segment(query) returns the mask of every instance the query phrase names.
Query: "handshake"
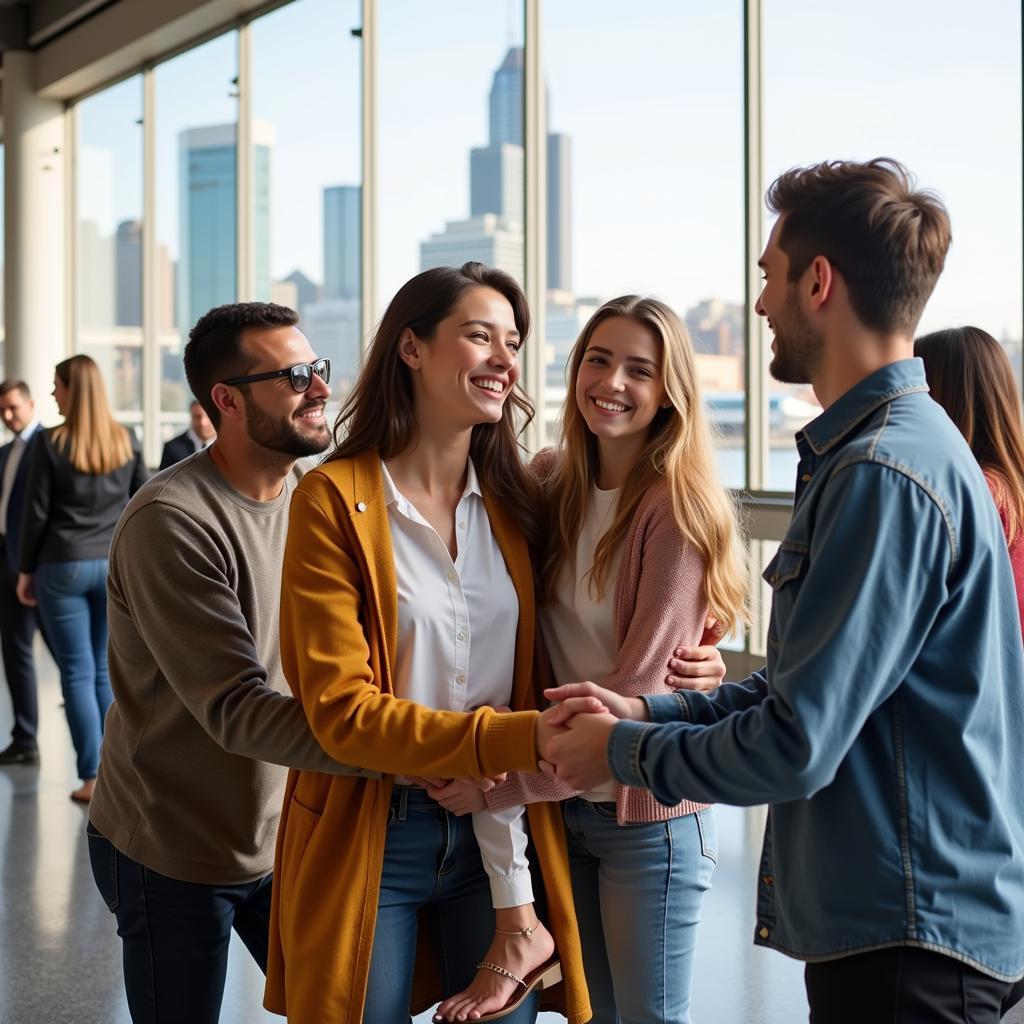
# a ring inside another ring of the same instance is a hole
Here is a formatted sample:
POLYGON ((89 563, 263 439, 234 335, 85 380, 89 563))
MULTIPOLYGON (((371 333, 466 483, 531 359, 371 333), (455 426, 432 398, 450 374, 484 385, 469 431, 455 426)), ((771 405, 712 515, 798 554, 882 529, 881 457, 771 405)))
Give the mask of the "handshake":
MULTIPOLYGON (((547 689, 544 696, 555 703, 537 716, 536 743, 539 756, 538 768, 578 792, 587 792, 612 779, 607 753, 609 735, 619 720, 648 721, 647 704, 639 697, 627 698, 587 680, 547 689)), ((671 689, 689 689, 708 692, 718 687, 725 676, 725 665, 716 646, 678 647, 668 665, 670 672, 665 681, 671 689)), ((460 815, 486 809, 485 793, 505 780, 504 774, 492 779, 442 779, 430 777, 411 777, 410 781, 427 789, 428 793, 451 812, 460 815)), ((710 618, 705 625, 705 636, 718 634, 714 620, 710 618)), ((507 713, 508 707, 495 709, 507 713)))
POLYGON ((648 721, 647 705, 639 697, 628 698, 590 682, 578 682, 545 690, 545 696, 555 703, 539 715, 537 726, 537 746, 540 753, 539 768, 577 791, 586 792, 612 779, 607 754, 609 735, 619 720, 648 721))

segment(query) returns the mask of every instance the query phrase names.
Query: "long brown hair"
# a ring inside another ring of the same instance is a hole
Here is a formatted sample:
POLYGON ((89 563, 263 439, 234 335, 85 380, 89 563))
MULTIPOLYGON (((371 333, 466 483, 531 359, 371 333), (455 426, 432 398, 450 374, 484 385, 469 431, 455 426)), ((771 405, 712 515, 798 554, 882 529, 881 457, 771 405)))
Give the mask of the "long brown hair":
POLYGON ((1021 398, 1009 359, 1001 345, 988 333, 977 327, 966 326, 938 331, 919 338, 914 345, 915 354, 923 359, 931 395, 945 410, 965 439, 982 468, 997 478, 1001 493, 998 499, 1007 518, 1009 543, 1024 526, 1024 425, 1022 421, 1021 398))
MULTIPOLYGON (((418 436, 411 373, 399 354, 399 342, 406 327, 422 340, 429 341, 466 291, 478 287, 488 287, 502 294, 510 303, 521 341, 525 342, 530 328, 530 314, 526 297, 517 282, 505 272, 470 261, 460 268, 438 267, 421 272, 401 287, 390 303, 375 332, 364 366, 334 425, 335 448, 324 461, 351 457, 374 449, 385 462, 408 449, 418 436)), ((534 415, 533 405, 518 383, 505 402, 499 422, 476 424, 471 433, 470 454, 484 490, 510 510, 532 546, 537 536, 538 487, 524 465, 519 437, 534 415)))
POLYGON ((132 457, 132 445, 127 429, 115 420, 110 410, 101 373, 93 359, 86 355, 76 355, 56 364, 55 375, 68 389, 67 411, 63 423, 54 429, 52 435, 54 446, 63 448, 76 471, 92 475, 103 475, 114 471, 127 463, 132 457))
POLYGON ((656 299, 629 295, 604 303, 587 322, 570 356, 567 394, 561 413, 556 461, 548 480, 547 546, 541 576, 542 598, 551 601, 563 571, 574 566, 577 539, 599 459, 597 438, 589 430, 575 398, 575 381, 594 330, 607 319, 626 316, 649 328, 661 344, 663 381, 670 407, 659 410, 650 426, 647 443, 628 474, 619 499, 614 520, 598 542, 590 575, 590 586, 599 596, 604 592, 613 554, 627 533, 638 506, 648 489, 664 480, 678 529, 703 557, 705 594, 710 610, 726 633, 748 618, 748 570, 734 505, 718 478, 709 423, 699 390, 693 346, 685 327, 673 309, 656 299))

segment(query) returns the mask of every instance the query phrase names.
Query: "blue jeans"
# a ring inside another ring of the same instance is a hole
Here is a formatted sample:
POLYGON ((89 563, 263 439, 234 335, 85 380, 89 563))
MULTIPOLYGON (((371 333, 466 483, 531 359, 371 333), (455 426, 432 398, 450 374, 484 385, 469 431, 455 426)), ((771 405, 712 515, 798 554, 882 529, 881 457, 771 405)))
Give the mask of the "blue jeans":
POLYGON ((583 945, 584 967, 594 1015, 591 1024, 689 1024, 690 987, 697 930, 703 895, 709 889, 718 849, 713 814, 709 809, 663 822, 619 826, 614 803, 593 803, 576 797, 563 803, 576 912, 583 945))
POLYGON ((95 778, 99 759, 104 716, 112 700, 107 663, 106 559, 41 563, 34 574, 33 583, 41 620, 60 672, 62 690, 73 744, 76 752, 78 775, 83 780, 95 778))
POLYGON ((194 1024, 218 1024, 223 996, 231 932, 234 928, 262 971, 266 972, 272 884, 271 875, 250 883, 227 885, 204 885, 172 879, 154 871, 120 853, 90 822, 87 827, 90 861, 97 888, 117 922, 117 932, 122 940, 124 982, 133 1024, 162 1024, 167 1021, 194 1024))
MULTIPOLYGON (((493 938, 495 922, 489 886, 473 831, 471 816, 457 817, 444 810, 422 790, 397 785, 392 796, 363 1024, 399 1024, 410 1020, 410 1003, 416 948, 418 912, 424 907, 429 912, 445 996, 461 991, 470 983, 493 938)), ((534 1024, 538 1010, 539 994, 533 993, 516 1012, 502 1019, 509 1024, 534 1024)))

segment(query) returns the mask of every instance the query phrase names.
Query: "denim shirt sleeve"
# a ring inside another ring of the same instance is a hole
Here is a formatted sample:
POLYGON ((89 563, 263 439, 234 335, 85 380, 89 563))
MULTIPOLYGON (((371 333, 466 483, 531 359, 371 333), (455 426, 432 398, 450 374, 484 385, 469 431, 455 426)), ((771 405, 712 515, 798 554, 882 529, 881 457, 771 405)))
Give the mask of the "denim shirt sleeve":
POLYGON ((671 702, 687 707, 690 720, 673 724, 620 723, 613 731, 608 750, 613 773, 623 782, 649 788, 660 802, 672 805, 682 799, 749 805, 806 798, 829 784, 870 714, 894 692, 914 661, 946 597, 952 545, 943 512, 924 488, 897 468, 864 460, 839 467, 826 487, 816 513, 803 577, 786 585, 799 587, 786 621, 776 621, 778 649, 768 682, 761 689, 753 676, 742 686, 764 696, 721 716, 732 693, 717 708, 715 698, 676 694, 647 704, 662 722, 671 702))

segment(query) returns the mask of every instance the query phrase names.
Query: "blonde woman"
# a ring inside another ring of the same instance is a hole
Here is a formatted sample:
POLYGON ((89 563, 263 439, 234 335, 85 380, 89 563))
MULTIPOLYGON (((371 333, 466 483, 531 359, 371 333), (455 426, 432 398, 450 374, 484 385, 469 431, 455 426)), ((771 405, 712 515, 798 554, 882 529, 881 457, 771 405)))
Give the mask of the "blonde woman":
POLYGON ((30 466, 19 558, 18 598, 24 605, 36 605, 60 671, 62 691, 82 785, 70 795, 74 801, 89 802, 94 788, 105 712, 112 699, 107 667, 106 577, 108 551, 116 522, 129 499, 148 477, 135 436, 112 418, 99 368, 90 357, 78 354, 56 365, 53 395, 65 422, 54 428, 37 432, 29 452, 30 466))
MULTIPOLYGON (((665 664, 679 641, 698 644, 707 615, 718 620, 720 632, 730 632, 746 615, 747 573, 733 506, 717 476, 710 430, 698 387, 693 347, 681 320, 667 305, 654 299, 626 296, 605 303, 587 323, 572 353, 558 445, 533 460, 546 497, 540 620, 555 680, 560 684, 589 679, 625 697, 671 692, 665 664)), ((492 810, 535 800, 561 799, 568 840, 574 899, 583 943, 584 967, 596 1024, 658 1021, 679 1024, 689 1021, 689 993, 696 934, 703 894, 709 888, 716 855, 715 825, 710 808, 688 800, 666 808, 646 791, 614 784, 580 795, 549 776, 517 774, 485 796, 492 810)))

